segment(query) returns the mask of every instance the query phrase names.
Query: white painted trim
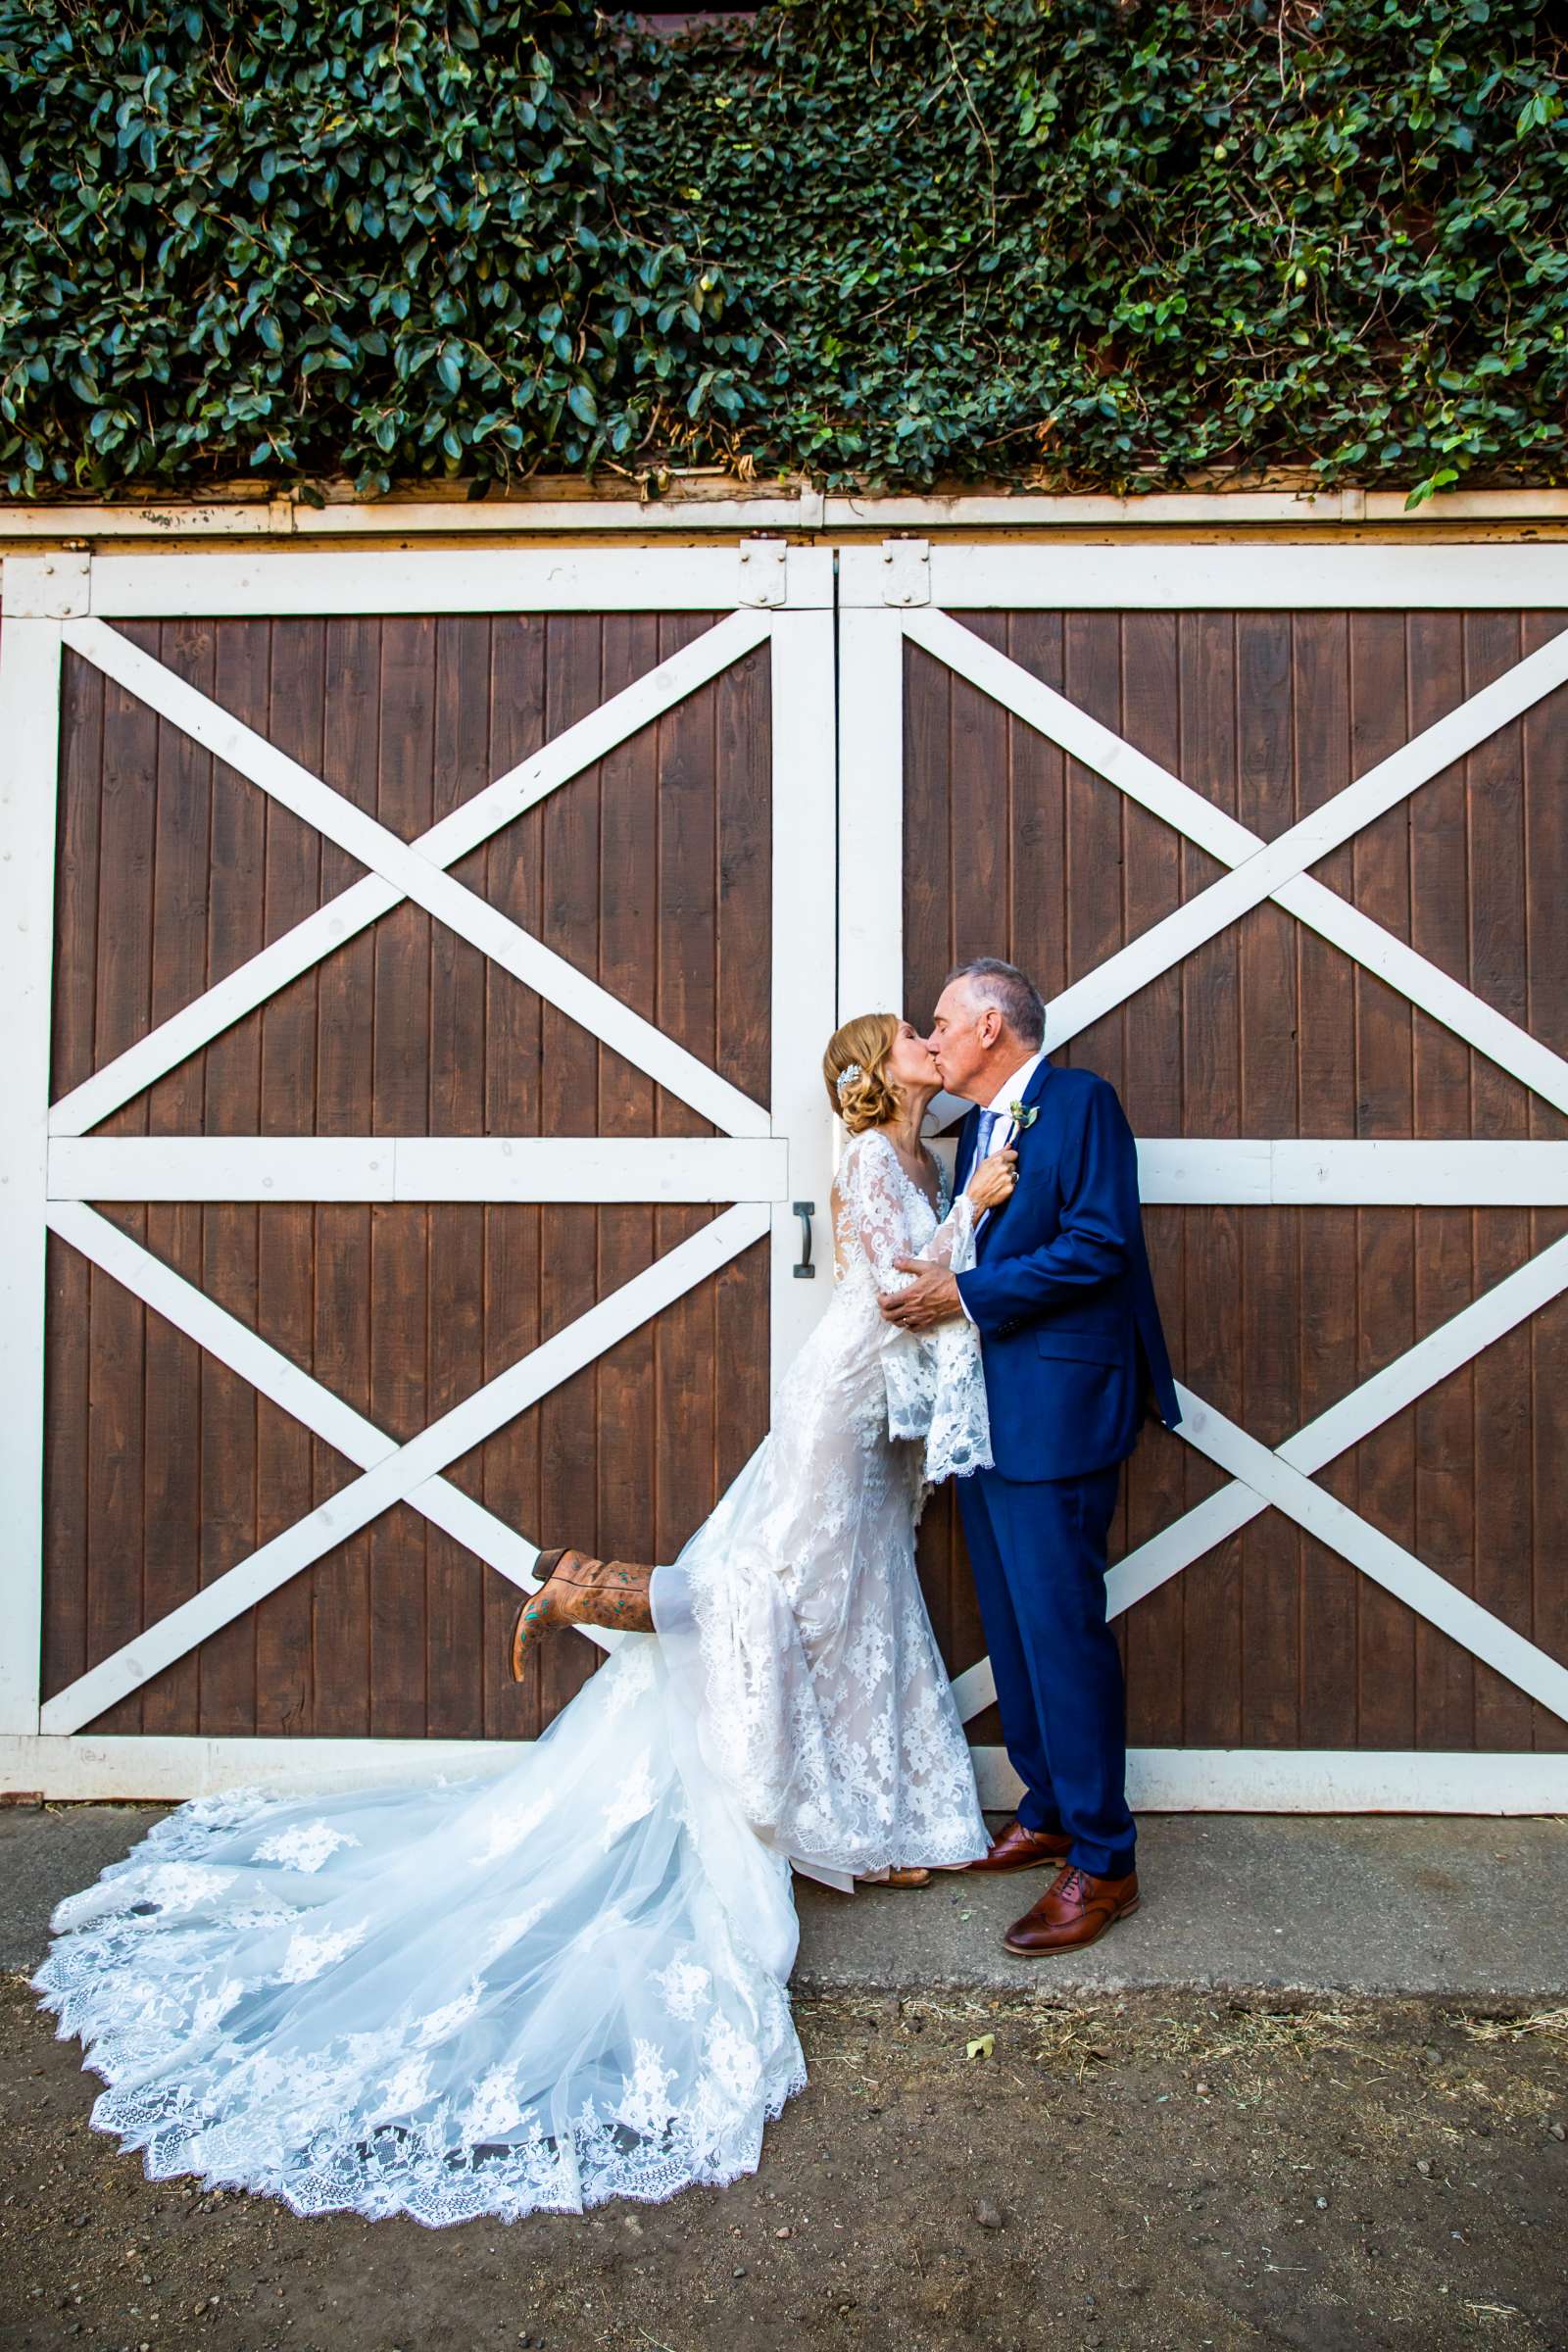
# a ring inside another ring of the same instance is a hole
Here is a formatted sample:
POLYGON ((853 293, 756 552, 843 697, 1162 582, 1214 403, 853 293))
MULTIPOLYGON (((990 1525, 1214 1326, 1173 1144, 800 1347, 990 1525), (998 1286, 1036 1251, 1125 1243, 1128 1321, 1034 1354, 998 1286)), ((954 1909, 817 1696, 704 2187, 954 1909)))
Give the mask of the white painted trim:
POLYGON ((832 1296, 832 1234, 828 1196, 832 1179, 832 1117, 820 1076, 821 1054, 835 1023, 835 916, 836 812, 833 614, 828 612, 780 614, 773 626, 771 686, 771 833, 772 853, 770 1094, 773 1133, 788 1140, 789 1181, 771 1219, 769 1354, 771 1395, 832 1296), (792 1203, 812 1200, 812 1280, 796 1279, 802 1230, 792 1203))
POLYGON ((1272 841, 1265 842, 944 612, 932 609, 904 615, 905 632, 997 702, 1179 830, 1232 869, 1065 989, 1050 1006, 1048 1040, 1055 1048, 1099 1019, 1270 896, 1557 1105, 1568 1110, 1568 1063, 1307 875, 1305 870, 1568 678, 1568 628, 1272 841))
MULTIPOLYGON (((1568 1756, 1556 1754, 1447 1751, 1216 1749, 1132 1749, 1128 1753, 1128 1798, 1135 1812, 1232 1812, 1265 1814, 1393 1813, 1464 1816, 1557 1815, 1568 1813, 1568 1756)), ((987 1810, 1012 1810, 1022 1787, 1000 1746, 973 1750, 982 1802, 987 1810)))
MULTIPOLYGON (((1568 1815, 1568 1756, 1546 1754, 1448 1751, 1210 1749, 1130 1749, 1128 1756, 1128 1797, 1137 1813, 1224 1811, 1262 1814, 1379 1812, 1482 1816, 1568 1815)), ((0 1736, 0 1788, 34 1792, 52 1801, 172 1803, 254 1786, 284 1796, 350 1787, 420 1784, 507 1768, 534 1742, 514 1740, 250 1739, 94 1735, 0 1736)), ((972 1750, 982 1802, 988 1811, 1012 1810, 1021 1788, 1002 1747, 977 1746, 972 1750)))
MULTIPOLYGON (((50 1732, 74 1732, 399 1501, 413 1501, 429 1480, 727 1261, 768 1229, 766 1207, 748 1203, 732 1207, 441 1416, 407 1444, 394 1446, 350 1484, 79 1678, 42 1707, 40 1725, 50 1732)), ((56 1208, 50 1216, 89 1217, 91 1211, 56 1208)))
POLYGON ((281 1795, 306 1794, 318 1788, 428 1782, 511 1765, 533 1741, 398 1739, 225 1738, 133 1735, 101 1737, 85 1734, 0 1738, 0 1788, 66 1801, 175 1802, 255 1786, 281 1795))
POLYGON ((1348 1141, 1339 1139, 1143 1138, 1138 1143, 1140 1191, 1145 1205, 1178 1203, 1407 1205, 1568 1205, 1568 1144, 1525 1141, 1431 1140, 1348 1141))
MULTIPOLYGON (((31 1732, 38 1724, 42 1624, 43 1437, 46 1234, 43 1221, 50 1055, 61 625, 56 619, 6 616, 0 635, 0 950, 5 977, 6 1099, 0 1125, 0 1315, 7 1379, 0 1399, 0 1732, 31 1732)), ((13 566, 24 573, 19 601, 26 602, 28 565, 13 566)), ((42 583, 33 583, 33 601, 42 601, 42 583)))
MULTIPOLYGON (((413 851, 439 866, 450 865, 737 661, 769 635, 773 622, 770 612, 736 612, 583 717, 415 839, 413 851)), ((55 1103, 49 1123, 53 1134, 80 1135, 255 1007, 402 902, 403 892, 372 873, 352 885, 156 1028, 55 1103)))
MULTIPOLYGON (((1078 545, 1066 557, 1060 546, 935 540, 930 553, 932 605, 955 610, 1001 609, 1088 610, 1542 609, 1568 606, 1568 546, 1546 542, 1399 545, 1312 543, 1291 548, 1244 543, 1118 546, 1078 545)), ((881 549, 857 544, 840 552, 840 607, 878 607, 883 601, 881 549)))
POLYGON ((52 1138, 48 1152, 48 1196, 52 1200, 705 1202, 785 1200, 788 1196, 788 1150, 784 1139, 568 1137, 137 1137, 52 1138))
POLYGON ((88 611, 91 557, 76 546, 30 553, 24 557, 8 559, 4 573, 3 607, 7 618, 60 619, 88 611))
POLYGON ((92 539, 111 545, 152 541, 165 548, 185 539, 498 538, 528 540, 548 534, 624 534, 646 539, 765 531, 920 531, 1247 528, 1323 530, 1395 526, 1421 535, 1455 524, 1561 525, 1568 521, 1568 492, 1544 488, 1498 488, 1443 492, 1412 510, 1398 489, 1163 491, 1122 498, 1097 493, 1035 493, 999 488, 943 496, 825 494, 811 483, 781 482, 752 493, 714 495, 711 478, 676 474, 666 495, 651 500, 584 495, 578 483, 535 484, 527 495, 470 500, 404 498, 363 501, 338 497, 318 508, 288 492, 198 502, 0 503, 0 543, 92 539))
MULTIPOLYGON (((739 547, 615 547, 379 548, 369 570, 362 549, 192 552, 179 547, 125 555, 110 552, 93 559, 91 612, 100 618, 266 613, 270 616, 517 612, 726 611, 746 600, 739 547)), ((792 609, 831 609, 834 591, 831 550, 795 547, 789 551, 787 599, 792 609)))
POLYGON ((767 1114, 716 1073, 490 904, 256 732, 98 619, 66 621, 66 643, 118 683, 406 896, 728 1134, 751 1135, 767 1132, 767 1114))
POLYGON ((903 1011, 904 772, 904 625, 900 611, 842 611, 839 623, 839 1022, 872 1010, 903 1011))

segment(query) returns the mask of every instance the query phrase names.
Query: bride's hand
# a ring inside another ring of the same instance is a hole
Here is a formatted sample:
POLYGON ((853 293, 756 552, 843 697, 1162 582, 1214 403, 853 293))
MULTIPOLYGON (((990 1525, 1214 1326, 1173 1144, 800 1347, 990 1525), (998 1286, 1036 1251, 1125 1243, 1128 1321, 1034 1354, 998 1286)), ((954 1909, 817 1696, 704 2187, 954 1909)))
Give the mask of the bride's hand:
POLYGON ((976 1211, 998 1208, 1010 1198, 1016 1182, 1017 1152, 1009 1147, 994 1153, 977 1163, 964 1190, 976 1211))

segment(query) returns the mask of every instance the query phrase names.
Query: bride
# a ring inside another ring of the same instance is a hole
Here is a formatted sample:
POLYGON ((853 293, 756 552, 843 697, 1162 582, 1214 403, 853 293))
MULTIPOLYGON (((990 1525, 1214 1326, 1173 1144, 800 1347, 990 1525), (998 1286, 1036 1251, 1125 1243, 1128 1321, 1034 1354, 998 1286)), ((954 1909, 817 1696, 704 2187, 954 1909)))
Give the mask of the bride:
POLYGON ((427 2225, 583 2208, 618 2194, 652 2201, 756 2170, 764 2124, 807 2079, 785 1988, 798 1946, 790 1866, 849 1889, 858 1878, 916 1885, 988 1849, 967 1748, 915 1576, 914 1528, 929 1486, 991 1460, 977 1336, 962 1318, 913 1336, 881 1317, 877 1293, 903 1287, 897 1255, 971 1264, 975 1218, 1010 1189, 1009 1154, 984 1161, 956 1203, 918 1131, 939 1078, 911 1025, 879 1013, 848 1022, 827 1045, 823 1076, 850 1137, 833 1191, 836 1294, 783 1380, 771 1433, 672 1564, 652 1569, 565 1550, 541 1554, 542 1585, 517 1613, 512 1670, 564 1624, 626 1628, 610 1660, 520 1758, 466 1777, 285 1797, 249 1788, 183 1804, 94 1885, 57 1906, 51 1953, 31 1983, 105 2083, 90 2120, 143 2154, 150 2178, 181 2173, 280 2197, 298 2212, 407 2213, 427 2225))

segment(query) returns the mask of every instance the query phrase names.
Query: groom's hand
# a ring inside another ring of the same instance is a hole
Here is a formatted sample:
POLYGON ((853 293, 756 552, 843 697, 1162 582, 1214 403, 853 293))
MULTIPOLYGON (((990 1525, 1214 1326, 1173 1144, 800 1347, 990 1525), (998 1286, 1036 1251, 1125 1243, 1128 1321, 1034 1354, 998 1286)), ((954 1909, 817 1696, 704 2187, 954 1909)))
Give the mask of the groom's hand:
POLYGON ((893 1261, 900 1271, 912 1273, 917 1278, 905 1290, 880 1295, 881 1311, 886 1319, 902 1328, 918 1332, 963 1311, 955 1275, 946 1268, 934 1267, 919 1258, 901 1256, 893 1261))

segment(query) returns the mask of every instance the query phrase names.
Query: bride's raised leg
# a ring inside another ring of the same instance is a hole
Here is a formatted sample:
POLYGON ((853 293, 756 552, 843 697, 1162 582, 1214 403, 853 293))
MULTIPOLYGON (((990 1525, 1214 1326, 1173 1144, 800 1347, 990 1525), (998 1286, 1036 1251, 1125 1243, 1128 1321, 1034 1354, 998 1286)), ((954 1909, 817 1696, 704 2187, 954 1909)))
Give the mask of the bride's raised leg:
POLYGON ((558 1626, 590 1624, 643 1633, 654 1631, 649 1592, 653 1567, 615 1560, 606 1561, 567 1546, 542 1552, 538 1558, 539 1588, 517 1610, 510 1641, 510 1662, 513 1681, 523 1681, 528 1652, 546 1633, 558 1626))

